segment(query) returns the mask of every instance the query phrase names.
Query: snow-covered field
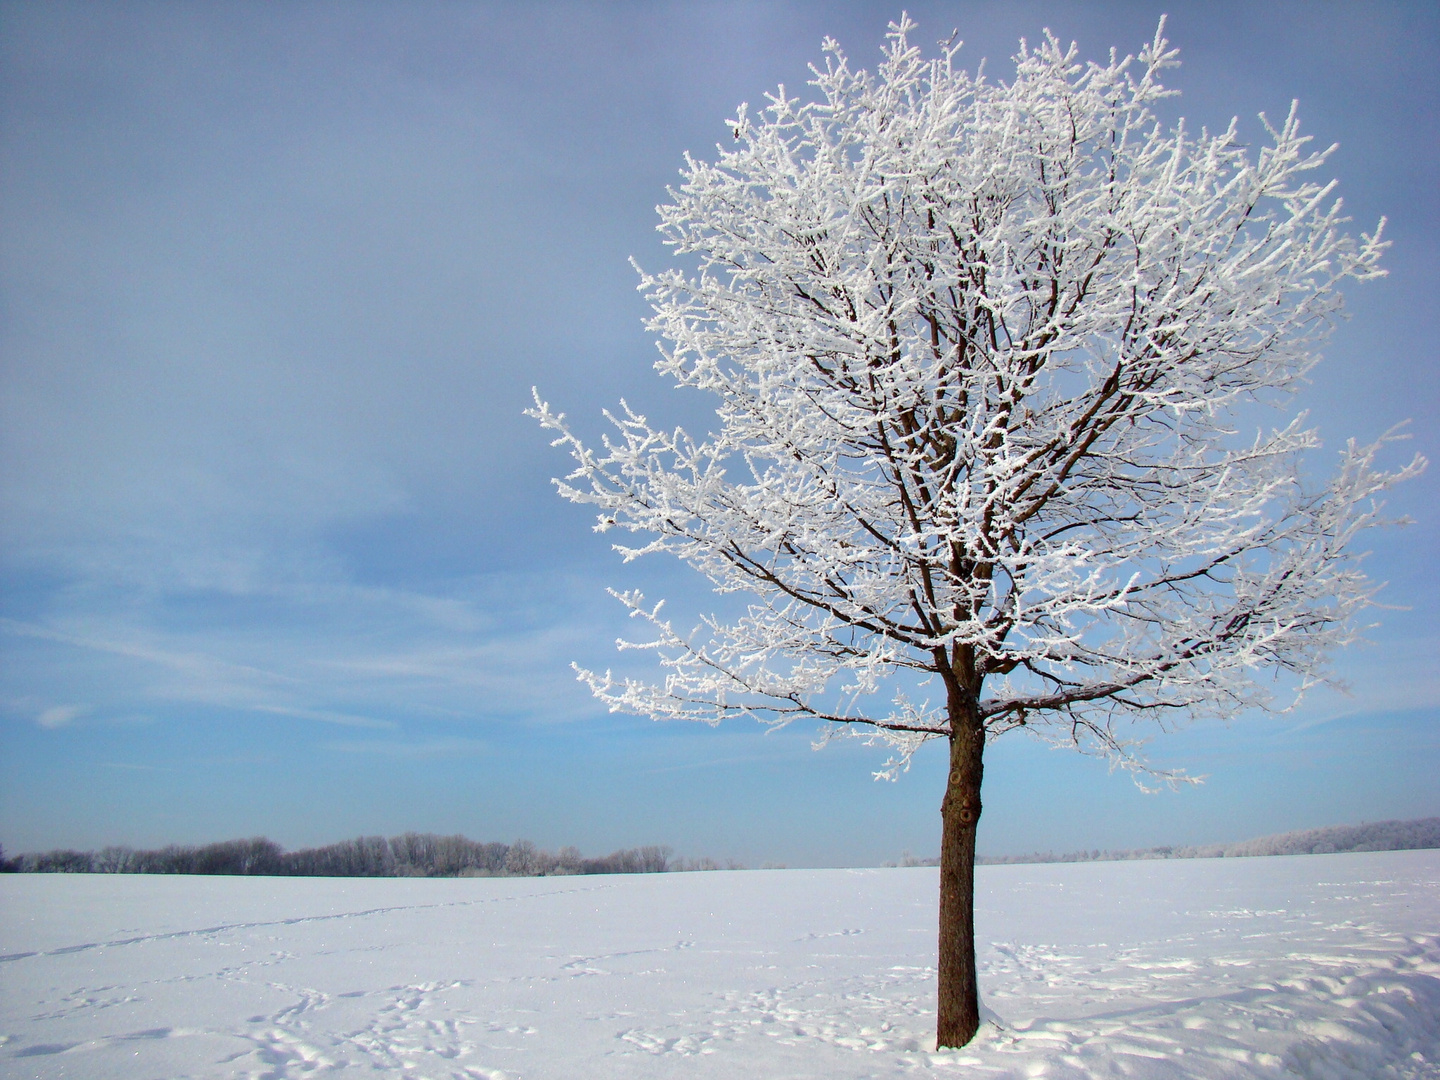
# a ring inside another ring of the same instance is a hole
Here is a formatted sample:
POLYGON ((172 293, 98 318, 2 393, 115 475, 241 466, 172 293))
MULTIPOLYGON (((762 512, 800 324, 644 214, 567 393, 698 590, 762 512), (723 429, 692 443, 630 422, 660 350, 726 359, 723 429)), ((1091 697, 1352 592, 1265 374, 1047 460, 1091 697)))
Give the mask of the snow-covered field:
POLYGON ((444 1078, 726 1077, 747 1079, 884 1077, 1440 1077, 1440 850, 1224 860, 994 866, 979 869, 978 914, 983 995, 994 1020, 965 1051, 933 1053, 935 869, 731 872, 547 879, 379 880, 22 875, 0 877, 0 1073, 7 1077, 323 1077, 331 1074, 444 1078))

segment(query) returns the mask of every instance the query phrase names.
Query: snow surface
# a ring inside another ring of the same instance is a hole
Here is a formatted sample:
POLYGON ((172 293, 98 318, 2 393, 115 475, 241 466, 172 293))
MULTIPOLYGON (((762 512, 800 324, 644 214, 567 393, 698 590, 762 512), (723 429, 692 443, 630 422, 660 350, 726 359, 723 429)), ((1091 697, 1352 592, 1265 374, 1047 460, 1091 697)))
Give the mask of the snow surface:
POLYGON ((933 868, 762 871, 528 879, 294 879, 6 874, 0 882, 0 1073, 7 1077, 323 1077, 331 1074, 444 1078, 722 1077, 726 1078, 991 1077, 1440 1077, 1440 850, 1243 859, 988 866, 977 871, 982 994, 995 1020, 962 1052, 932 1052, 937 874, 933 868))

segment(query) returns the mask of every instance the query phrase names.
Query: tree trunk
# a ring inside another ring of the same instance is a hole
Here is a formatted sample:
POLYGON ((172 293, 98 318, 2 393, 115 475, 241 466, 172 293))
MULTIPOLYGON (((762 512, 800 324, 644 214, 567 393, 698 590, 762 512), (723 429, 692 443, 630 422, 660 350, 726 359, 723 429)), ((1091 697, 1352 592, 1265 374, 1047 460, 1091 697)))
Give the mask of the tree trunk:
POLYGON ((977 721, 952 715, 950 770, 942 806, 942 829, 940 877, 937 1048, 962 1047, 974 1037, 979 1025, 979 1001, 974 942, 974 874, 977 826, 981 810, 980 793, 983 767, 984 731, 977 721))

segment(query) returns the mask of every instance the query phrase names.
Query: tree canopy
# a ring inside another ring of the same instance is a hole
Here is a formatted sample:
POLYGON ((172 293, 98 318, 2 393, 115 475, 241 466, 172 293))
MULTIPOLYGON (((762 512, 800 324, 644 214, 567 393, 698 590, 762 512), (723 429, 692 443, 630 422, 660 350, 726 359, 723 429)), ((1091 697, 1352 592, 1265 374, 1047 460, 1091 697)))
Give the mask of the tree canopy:
POLYGON ((659 373, 718 396, 719 431, 699 440, 625 410, 598 454, 542 403, 537 412, 578 462, 561 492, 598 508, 600 523, 649 537, 625 556, 668 550, 703 572, 721 592, 747 591, 760 599, 742 618, 685 638, 633 593, 620 598, 649 624, 668 676, 663 685, 585 673, 594 691, 611 705, 657 717, 715 720, 741 714, 781 723, 802 716, 880 730, 905 751, 950 729, 944 701, 874 700, 892 672, 947 674, 963 666, 988 683, 979 711, 992 734, 1024 723, 1127 757, 1113 720, 1140 714, 1232 715, 1274 700, 1265 668, 1291 672, 1302 689, 1356 632, 1353 616, 1372 598, 1349 541, 1378 520, 1377 494, 1420 466, 1388 474, 1374 468, 1379 445, 1347 445, 1330 482, 1307 488, 1296 462, 1320 441, 1301 419, 1243 438, 1236 409, 1297 386, 1340 307, 1339 280, 1379 276, 1380 229, 1356 241, 1345 234, 1333 184, 1311 178, 1329 152, 1312 152, 1293 111, 1254 158, 1235 133, 1165 129, 1151 113, 1175 54, 1159 36, 1136 57, 1084 64, 1052 37, 1020 52, 1012 82, 990 82, 955 67, 953 48, 929 62, 908 42, 909 22, 895 27, 878 74, 854 70, 833 41, 810 103, 777 93, 758 119, 742 106, 732 124, 737 145, 712 164, 690 159, 659 226, 674 250, 699 264, 642 278, 662 343, 659 373))

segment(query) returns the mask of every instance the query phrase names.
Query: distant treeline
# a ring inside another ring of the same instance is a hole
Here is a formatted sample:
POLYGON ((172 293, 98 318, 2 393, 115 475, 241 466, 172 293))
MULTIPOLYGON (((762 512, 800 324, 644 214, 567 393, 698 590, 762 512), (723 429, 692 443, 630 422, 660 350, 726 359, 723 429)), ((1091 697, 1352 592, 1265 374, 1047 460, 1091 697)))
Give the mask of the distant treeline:
MULTIPOLYGON (((147 851, 118 845, 95 851, 57 850, 5 859, 0 849, 0 871, 28 873, 116 873, 360 877, 482 877, 636 873, 722 869, 720 864, 710 859, 673 859, 670 847, 650 846, 619 850, 603 856, 585 858, 576 848, 567 846, 554 853, 539 848, 525 839, 512 844, 475 842, 463 836, 408 833, 397 837, 362 837, 325 846, 288 852, 268 838, 228 841, 200 846, 171 846, 147 851)), ((722 868, 740 869, 733 861, 722 868)))
POLYGON ((1013 856, 977 856, 977 863, 1000 864, 1244 857, 1440 848, 1440 816, 1406 821, 1388 821, 1349 826, 1338 826, 1282 833, 1236 843, 1107 851, 1095 850, 1063 854, 1041 853, 1013 856))
MULTIPOLYGON (((54 850, 6 859, 0 848, 0 872, 184 874, 348 877, 483 877, 672 872, 745 868, 734 860, 721 864, 711 859, 676 859, 669 847, 649 846, 619 850, 603 856, 586 857, 569 845, 552 854, 523 839, 514 844, 475 842, 463 836, 409 833, 394 837, 362 837, 325 846, 288 852, 266 837, 197 846, 172 845, 153 851, 113 845, 97 851, 54 850)), ((1391 821, 1289 832, 1236 843, 1137 849, 976 857, 981 865, 1241 857, 1440 848, 1440 817, 1405 821, 1391 821)), ((939 859, 917 858, 906 851, 898 866, 935 866, 939 859)))

